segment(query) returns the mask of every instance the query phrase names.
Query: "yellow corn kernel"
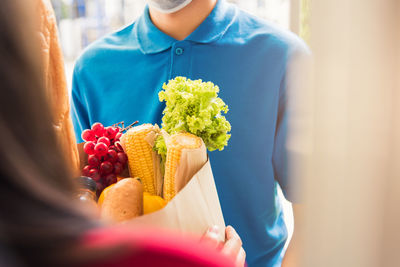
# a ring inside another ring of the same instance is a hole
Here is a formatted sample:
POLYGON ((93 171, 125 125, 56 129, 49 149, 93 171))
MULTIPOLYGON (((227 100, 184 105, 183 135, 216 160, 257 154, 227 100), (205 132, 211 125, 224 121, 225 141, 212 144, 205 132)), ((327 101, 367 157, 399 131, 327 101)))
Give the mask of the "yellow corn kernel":
POLYGON ((158 127, 156 127, 151 124, 142 124, 144 125, 137 126, 130 129, 124 134, 121 140, 123 144, 125 152, 128 157, 128 162, 130 173, 132 177, 139 177, 142 182, 144 191, 154 195, 156 194, 155 177, 153 163, 153 151, 152 147, 146 140, 147 135, 152 131, 159 131, 158 127))
POLYGON ((176 133, 178 134, 172 135, 167 146, 167 153, 165 167, 164 183, 163 192, 163 196, 166 201, 170 201, 176 194, 175 181, 175 174, 179 165, 183 149, 196 149, 201 147, 202 143, 201 138, 189 133, 176 133))

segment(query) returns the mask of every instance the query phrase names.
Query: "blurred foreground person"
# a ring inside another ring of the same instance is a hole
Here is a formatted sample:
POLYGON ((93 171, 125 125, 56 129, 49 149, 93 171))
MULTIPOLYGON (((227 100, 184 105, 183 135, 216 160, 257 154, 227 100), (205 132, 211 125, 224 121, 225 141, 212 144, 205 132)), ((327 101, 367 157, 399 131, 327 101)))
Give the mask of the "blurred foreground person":
MULTIPOLYGON (((122 228, 106 228, 99 222, 89 218, 71 198, 75 189, 70 168, 66 163, 58 143, 52 123, 52 113, 46 98, 40 63, 40 46, 36 41, 34 20, 28 11, 35 10, 34 1, 16 0, 2 0, 0 12, 0 86, 2 93, 0 100, 0 147, 1 153, 0 178, 0 266, 12 266, 154 266, 163 264, 165 266, 234 266, 232 258, 240 265, 244 265, 244 257, 240 257, 241 241, 232 228, 227 227, 227 240, 220 253, 209 245, 151 230, 134 231, 122 228)), ((208 243, 218 245, 211 230, 205 237, 208 243)))

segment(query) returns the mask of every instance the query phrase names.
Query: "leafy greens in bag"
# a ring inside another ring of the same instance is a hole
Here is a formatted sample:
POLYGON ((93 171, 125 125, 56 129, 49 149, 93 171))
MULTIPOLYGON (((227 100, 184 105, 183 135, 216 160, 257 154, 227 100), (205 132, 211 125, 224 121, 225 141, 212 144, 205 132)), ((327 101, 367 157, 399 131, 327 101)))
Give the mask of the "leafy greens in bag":
MULTIPOLYGON (((231 130, 231 126, 224 116, 228 111, 228 107, 221 98, 218 97, 219 87, 210 82, 202 82, 202 80, 191 80, 184 77, 177 77, 163 85, 163 89, 159 94, 159 100, 166 103, 166 107, 163 112, 162 127, 168 134, 172 134, 180 132, 188 132, 193 134, 202 138, 206 146, 209 151, 219 150, 223 150, 231 136, 228 132, 231 130)), ((156 142, 154 149, 161 155, 165 155, 166 149, 166 144, 161 135, 156 142)))

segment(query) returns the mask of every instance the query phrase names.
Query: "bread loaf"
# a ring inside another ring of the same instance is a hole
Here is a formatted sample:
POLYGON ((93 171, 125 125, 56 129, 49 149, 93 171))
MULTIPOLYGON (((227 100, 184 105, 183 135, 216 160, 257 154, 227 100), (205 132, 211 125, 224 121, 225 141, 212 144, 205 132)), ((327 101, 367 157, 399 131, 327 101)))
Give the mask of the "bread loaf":
POLYGON ((46 87, 47 99, 52 109, 52 115, 53 119, 52 123, 56 134, 58 143, 61 148, 67 164, 69 167, 73 176, 78 176, 80 172, 79 163, 79 155, 76 145, 76 141, 72 121, 70 115, 70 109, 67 82, 65 75, 64 61, 58 35, 56 18, 50 0, 35 0, 34 3, 37 8, 38 16, 38 32, 42 53, 41 53, 43 68, 43 76, 46 87))
POLYGON ((106 220, 112 222, 121 222, 129 220, 134 218, 143 214, 143 187, 139 179, 135 178, 125 178, 116 183, 113 187, 108 190, 107 194, 105 194, 104 199, 101 206, 101 217, 106 220))

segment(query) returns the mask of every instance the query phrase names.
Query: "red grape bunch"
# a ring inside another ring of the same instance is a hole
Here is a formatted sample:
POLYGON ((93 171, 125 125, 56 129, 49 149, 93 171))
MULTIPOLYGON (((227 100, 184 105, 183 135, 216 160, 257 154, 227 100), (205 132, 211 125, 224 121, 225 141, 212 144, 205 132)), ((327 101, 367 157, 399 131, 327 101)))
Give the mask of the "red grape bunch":
POLYGON ((122 129, 117 126, 104 127, 101 123, 97 122, 92 125, 91 129, 87 129, 83 131, 81 136, 84 141, 86 141, 83 147, 85 153, 88 154, 88 164, 82 170, 82 176, 90 177, 97 182, 97 192, 99 195, 105 187, 117 182, 117 176, 123 171, 126 166, 128 159, 120 143, 120 138, 122 135, 122 129))

